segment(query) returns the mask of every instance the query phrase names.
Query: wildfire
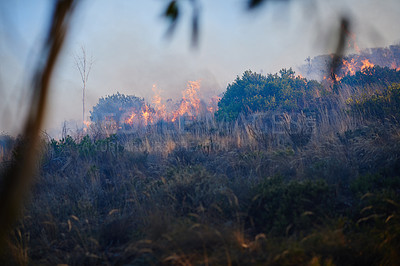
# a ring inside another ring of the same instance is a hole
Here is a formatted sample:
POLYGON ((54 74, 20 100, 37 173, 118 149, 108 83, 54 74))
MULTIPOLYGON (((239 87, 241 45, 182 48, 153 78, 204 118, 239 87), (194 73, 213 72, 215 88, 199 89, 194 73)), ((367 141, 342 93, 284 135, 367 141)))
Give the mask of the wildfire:
POLYGON ((133 123, 133 121, 134 117, 135 119, 136 113, 132 112, 132 114, 125 120, 125 124, 127 124, 132 125, 133 123))
POLYGON ((154 121, 150 112, 150 109, 148 105, 146 103, 144 109, 142 109, 142 116, 144 121, 143 121, 145 125, 147 125, 153 123, 153 121, 154 121))
POLYGON ((140 122, 144 125, 152 124, 154 121, 153 115, 154 117, 153 111, 150 107, 149 105, 145 104, 138 112, 134 109, 129 112, 125 119, 123 123, 131 126, 135 123, 140 122))
POLYGON ((152 99, 152 103, 154 106, 154 107, 156 114, 156 118, 159 119, 166 119, 166 108, 165 104, 162 103, 162 97, 160 96, 160 92, 157 88, 155 84, 154 84, 152 88, 152 90, 154 94, 152 99))
POLYGON ((145 103, 140 110, 133 109, 128 112, 125 117, 122 123, 132 126, 135 124, 147 126, 153 124, 158 121, 162 120, 170 122, 175 122, 180 116, 187 116, 193 119, 197 118, 202 113, 207 113, 205 112, 214 113, 218 108, 218 103, 221 97, 215 96, 208 101, 208 104, 202 103, 199 96, 200 85, 200 81, 189 81, 187 84, 187 88, 182 93, 182 97, 177 108, 169 108, 163 100, 160 94, 160 91, 155 84, 152 88, 153 94, 151 105, 145 103))
POLYGON ((338 76, 337 74, 334 74, 334 77, 336 82, 340 82, 340 81, 343 77, 338 76))
POLYGON ((83 123, 84 124, 83 131, 86 132, 87 132, 87 131, 92 123, 93 122, 87 121, 84 120, 83 123))
POLYGON ((338 75, 334 73, 331 73, 331 74, 328 79, 326 76, 323 76, 323 80, 331 84, 331 86, 334 81, 336 82, 340 82, 340 80, 344 77, 341 77, 338 75))
POLYGON ((213 96, 210 100, 208 104, 207 111, 211 113, 213 113, 217 111, 218 111, 218 103, 221 99, 221 97, 217 96, 213 96))
POLYGON ((86 128, 89 128, 92 123, 93 122, 87 121, 83 121, 83 125, 84 124, 86 128))
MULTIPOLYGON (((356 72, 360 72, 365 75, 366 74, 373 74, 369 70, 375 67, 375 64, 370 61, 378 63, 379 61, 381 67, 389 67, 397 71, 400 71, 400 64, 398 61, 390 51, 386 49, 385 52, 380 55, 373 51, 371 52, 366 50, 361 53, 358 51, 358 47, 355 42, 355 35, 349 32, 345 32, 349 35, 348 43, 353 45, 358 54, 351 54, 342 58, 339 69, 335 69, 335 73, 334 74, 331 68, 329 74, 329 67, 327 72, 323 76, 322 81, 326 84, 331 85, 335 82, 340 82, 346 75, 352 76, 356 74, 356 72), (383 57, 380 59, 378 58, 383 57)), ((334 54, 330 54, 331 60, 331 63, 334 58, 334 54)), ((328 68, 329 64, 326 65, 328 68)), ((297 76, 300 78, 302 76, 297 76)))
POLYGON ((355 75, 356 71, 356 69, 357 61, 356 63, 353 57, 350 62, 346 60, 343 60, 343 64, 347 69, 345 71, 346 74, 355 75))
POLYGON ((397 67, 397 66, 396 62, 392 62, 391 64, 391 68, 394 69, 396 69, 396 71, 400 71, 400 67, 397 67))
POLYGON ((365 69, 374 67, 374 63, 373 65, 371 62, 370 63, 368 59, 363 60, 361 61, 363 65, 361 67, 361 71, 364 72, 365 70, 365 69))
POLYGON ((186 114, 190 116, 196 116, 199 112, 200 104, 200 100, 198 96, 198 92, 200 88, 200 81, 189 81, 187 86, 189 87, 186 90, 182 92, 183 95, 181 103, 178 109, 173 115, 172 122, 176 121, 177 118, 186 114))

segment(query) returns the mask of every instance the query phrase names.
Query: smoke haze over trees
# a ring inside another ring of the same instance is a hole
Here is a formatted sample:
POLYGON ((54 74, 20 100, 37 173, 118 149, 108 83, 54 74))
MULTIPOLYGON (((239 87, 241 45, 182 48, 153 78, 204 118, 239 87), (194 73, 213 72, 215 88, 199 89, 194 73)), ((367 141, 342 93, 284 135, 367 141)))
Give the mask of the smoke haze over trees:
MULTIPOLYGON (((89 54, 97 60, 92 70, 86 97, 88 110, 97 103, 98 98, 118 92, 128 95, 135 95, 149 100, 152 96, 151 88, 155 83, 163 92, 163 97, 177 99, 189 80, 202 80, 202 89, 213 95, 219 95, 236 76, 249 69, 259 73, 275 73, 284 68, 293 68, 296 72, 306 77, 305 73, 297 71, 296 66, 302 66, 305 58, 334 52, 339 18, 343 13, 351 14, 353 31, 358 48, 385 47, 399 41, 397 30, 392 26, 398 24, 399 1, 393 0, 378 5, 363 1, 313 1, 313 6, 299 1, 267 1, 254 12, 246 13, 247 1, 239 1, 230 4, 217 1, 200 1, 199 40, 197 50, 191 49, 191 7, 183 1, 178 25, 171 39, 164 39, 168 24, 160 17, 167 5, 163 1, 125 2, 110 3, 106 0, 93 3, 83 3, 77 11, 63 56, 54 76, 55 92, 51 94, 51 111, 46 125, 59 137, 60 125, 66 120, 74 120, 80 123, 82 102, 80 77, 75 68, 74 56, 83 44, 89 54)), ((12 126, 7 121, 21 120, 21 113, 17 113, 9 102, 24 101, 22 96, 10 93, 21 86, 25 66, 30 65, 33 59, 29 54, 37 52, 38 42, 44 34, 42 30, 50 11, 46 1, 38 1, 34 4, 11 1, 2 3, 2 39, 6 41, 0 50, 7 66, 1 69, 1 79, 6 89, 2 106, 11 114, 3 118, 8 128, 12 126)), ((350 52, 355 48, 346 44, 350 52)))
POLYGON ((0 47, 0 55, 5 63, 0 66, 0 86, 2 114, 0 144, 0 265, 345 265, 396 265, 400 259, 400 79, 398 33, 399 1, 289 1, 245 0, 241 2, 182 0, 126 2, 60 0, 54 2, 0 3, 0 36, 6 36, 0 47), (82 44, 96 59, 88 84, 86 72, 74 70, 73 56, 82 44), (42 130, 63 120, 64 124, 54 135, 42 130), (90 109, 90 116, 85 119, 85 109, 90 109), (43 123, 48 114, 50 118, 45 128, 43 123), (71 118, 76 126, 66 123, 71 118), (159 18, 161 28, 153 19, 159 18))

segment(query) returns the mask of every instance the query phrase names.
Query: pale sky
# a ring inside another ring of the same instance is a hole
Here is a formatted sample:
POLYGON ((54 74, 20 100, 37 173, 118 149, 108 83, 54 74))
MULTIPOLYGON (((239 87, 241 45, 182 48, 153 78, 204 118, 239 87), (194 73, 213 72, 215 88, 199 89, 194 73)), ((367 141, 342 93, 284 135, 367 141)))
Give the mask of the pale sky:
MULTIPOLYGON (((168 23, 161 16, 167 2, 162 0, 85 0, 79 5, 74 17, 73 24, 52 82, 52 91, 46 128, 52 132, 58 132, 63 121, 75 120, 80 123, 82 114, 82 83, 74 62, 74 55, 79 54, 81 45, 85 47, 88 54, 93 56, 94 61, 87 85, 86 116, 90 116, 87 110, 97 103, 99 97, 119 92, 151 99, 153 83, 157 85, 165 98, 178 99, 189 80, 201 80, 203 97, 219 94, 225 90, 226 86, 248 69, 266 74, 278 72, 282 68, 296 67, 302 64, 307 57, 333 52, 340 16, 347 15, 352 19, 352 29, 360 48, 386 46, 400 42, 400 20, 400 1, 396 0, 337 0, 294 0, 286 2, 270 1, 255 12, 247 12, 244 0, 200 0, 200 40, 197 50, 190 46, 191 10, 187 0, 180 0, 183 8, 175 34, 169 39, 164 38, 168 23)), ((29 83, 29 70, 35 62, 50 14, 49 5, 53 0, 12 0, 0 0, 0 111, 0 132, 16 133, 27 102, 26 88, 29 83)))

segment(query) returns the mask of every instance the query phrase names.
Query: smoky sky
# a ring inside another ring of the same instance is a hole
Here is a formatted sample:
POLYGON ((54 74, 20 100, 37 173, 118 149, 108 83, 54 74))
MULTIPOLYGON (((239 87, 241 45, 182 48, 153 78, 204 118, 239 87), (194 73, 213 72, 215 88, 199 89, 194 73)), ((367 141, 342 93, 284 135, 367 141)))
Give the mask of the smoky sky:
MULTIPOLYGON (((398 30, 400 2, 395 0, 379 1, 365 0, 343 1, 294 1, 269 1, 259 9, 251 12, 246 10, 246 0, 226 1, 200 0, 200 21, 199 42, 197 48, 191 47, 191 8, 187 1, 181 1, 182 8, 176 29, 172 36, 166 37, 168 21, 161 16, 167 2, 159 0, 133 1, 115 1, 98 0, 83 2, 79 5, 65 46, 52 81, 52 89, 46 128, 53 132, 58 132, 63 121, 82 121, 82 83, 73 59, 80 54, 83 45, 88 56, 94 59, 87 85, 86 104, 86 116, 90 115, 88 109, 95 105, 100 97, 118 92, 143 97, 151 102, 152 87, 155 83, 164 99, 179 99, 189 80, 201 80, 201 94, 204 98, 222 93, 234 79, 248 69, 265 74, 278 72, 282 68, 296 67, 304 63, 305 58, 334 51, 341 16, 350 18, 352 31, 360 48, 387 46, 399 42, 400 38, 398 30)), ((18 131, 18 122, 23 116, 28 93, 29 73, 35 61, 45 32, 50 12, 50 0, 34 1, 6 1, 0 3, 0 60, 0 98, 1 110, 0 131, 14 133, 18 131)))

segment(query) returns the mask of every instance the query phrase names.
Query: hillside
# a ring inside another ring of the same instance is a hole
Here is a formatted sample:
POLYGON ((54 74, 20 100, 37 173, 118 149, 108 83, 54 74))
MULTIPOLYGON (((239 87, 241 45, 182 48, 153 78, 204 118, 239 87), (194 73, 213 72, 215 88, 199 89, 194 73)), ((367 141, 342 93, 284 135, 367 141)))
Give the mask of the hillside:
MULTIPOLYGON (((331 83, 303 78, 290 69, 284 69, 275 74, 262 75, 248 70, 228 85, 216 108, 198 97, 200 83, 190 82, 181 100, 169 108, 158 100, 148 104, 143 99, 118 93, 101 99, 91 112, 92 120, 85 130, 64 135, 60 140, 43 138, 44 150, 40 170, 30 203, 12 233, 7 248, 10 261, 17 261, 21 264, 116 265, 251 265, 386 265, 399 260, 400 238, 400 177, 399 70, 374 66, 342 76, 334 91, 331 83)), ((15 155, 4 152, 2 157, 4 164, 15 155)))

